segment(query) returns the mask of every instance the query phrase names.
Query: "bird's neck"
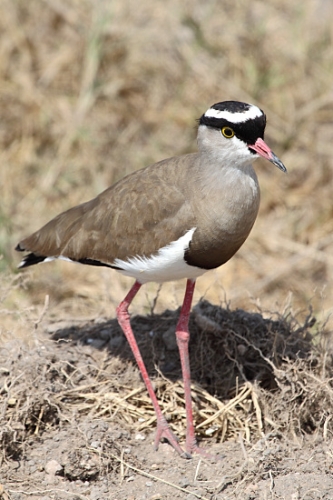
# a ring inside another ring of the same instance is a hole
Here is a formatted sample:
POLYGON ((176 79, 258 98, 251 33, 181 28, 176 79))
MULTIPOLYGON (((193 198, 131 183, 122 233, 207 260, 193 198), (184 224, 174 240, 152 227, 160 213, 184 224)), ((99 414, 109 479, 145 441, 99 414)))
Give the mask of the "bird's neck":
POLYGON ((222 190, 224 194, 230 192, 230 194, 243 191, 244 193, 248 190, 252 192, 254 197, 259 193, 259 187, 257 177, 252 164, 248 161, 234 161, 232 157, 228 158, 228 152, 222 155, 215 151, 206 151, 200 153, 200 159, 198 173, 199 181, 201 185, 202 193, 222 190))

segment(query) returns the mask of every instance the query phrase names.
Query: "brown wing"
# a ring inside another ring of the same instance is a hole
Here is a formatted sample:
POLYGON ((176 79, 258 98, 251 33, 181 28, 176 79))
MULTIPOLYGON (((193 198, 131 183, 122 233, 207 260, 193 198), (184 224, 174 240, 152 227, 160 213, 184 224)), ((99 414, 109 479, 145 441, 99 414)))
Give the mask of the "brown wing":
POLYGON ((70 209, 54 218, 39 230, 23 240, 17 245, 17 250, 32 252, 22 263, 22 267, 40 262, 47 257, 66 257, 72 260, 90 264, 111 266, 115 258, 124 259, 135 255, 148 256, 156 252, 160 248, 180 237, 196 223, 188 216, 186 196, 186 170, 191 161, 195 162, 196 154, 168 159, 127 176, 92 200, 70 209))

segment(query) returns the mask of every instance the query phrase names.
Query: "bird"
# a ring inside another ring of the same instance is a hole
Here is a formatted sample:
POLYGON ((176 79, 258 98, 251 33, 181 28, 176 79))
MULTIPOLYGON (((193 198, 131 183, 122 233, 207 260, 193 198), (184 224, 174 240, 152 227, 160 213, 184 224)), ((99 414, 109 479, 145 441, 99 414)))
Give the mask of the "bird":
POLYGON ((190 385, 189 334, 189 319, 196 279, 203 274, 224 264, 234 255, 246 240, 257 217, 260 200, 260 189, 252 162, 262 156, 285 173, 287 168, 264 141, 266 114, 257 105, 236 101, 223 101, 213 105, 198 119, 197 136, 198 152, 169 158, 129 174, 91 200, 78 205, 58 215, 41 228, 18 243, 15 250, 26 253, 18 267, 23 268, 40 263, 60 259, 92 266, 106 266, 134 279, 134 283, 116 310, 118 322, 129 343, 155 410, 157 424, 154 444, 157 451, 160 442, 166 440, 183 458, 192 458, 194 453, 205 454, 204 448, 199 447, 195 434, 190 385), (185 278, 187 280, 184 298, 176 328, 176 339, 179 350, 185 398, 186 420, 185 450, 170 428, 161 410, 131 327, 129 307, 142 285, 151 281, 161 283, 185 278))

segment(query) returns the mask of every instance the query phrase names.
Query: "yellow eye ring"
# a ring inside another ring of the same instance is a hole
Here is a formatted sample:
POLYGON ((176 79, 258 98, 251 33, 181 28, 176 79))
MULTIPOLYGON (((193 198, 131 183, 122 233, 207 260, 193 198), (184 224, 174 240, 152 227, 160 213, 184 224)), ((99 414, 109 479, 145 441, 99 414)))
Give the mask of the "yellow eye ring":
POLYGON ((224 137, 228 139, 232 138, 235 134, 234 130, 231 128, 226 126, 221 129, 221 132, 224 137))

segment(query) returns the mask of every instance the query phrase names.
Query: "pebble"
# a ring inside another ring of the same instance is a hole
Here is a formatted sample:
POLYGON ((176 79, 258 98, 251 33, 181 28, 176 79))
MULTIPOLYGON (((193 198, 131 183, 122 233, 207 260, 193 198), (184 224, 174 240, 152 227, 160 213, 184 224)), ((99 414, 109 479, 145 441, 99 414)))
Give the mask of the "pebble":
POLYGON ((162 338, 167 350, 171 351, 177 349, 177 343, 175 333, 175 329, 174 327, 170 327, 167 331, 163 333, 162 338))
POLYGON ((116 335, 118 336, 113 336, 109 341, 109 347, 112 349, 116 349, 122 347, 125 341, 125 339, 124 335, 116 335))
POLYGON ((109 429, 109 425, 108 422, 102 420, 99 424, 100 429, 104 431, 106 431, 109 429))
POLYGON ((48 461, 45 466, 45 471, 46 473, 51 475, 55 475, 61 471, 63 467, 55 460, 54 459, 49 461, 48 461))
POLYGON ((183 488, 185 488, 191 484, 188 478, 186 477, 182 477, 179 481, 179 485, 183 488))
POLYGON ((101 447, 101 443, 98 441, 92 441, 90 446, 95 449, 97 449, 101 447))
POLYGON ((106 341, 109 341, 111 336, 111 332, 110 329, 108 329, 104 328, 99 331, 100 338, 106 341))
POLYGON ((240 355, 243 356, 244 356, 248 349, 248 347, 242 344, 238 344, 237 347, 237 349, 240 355))
POLYGON ((100 349, 104 347, 105 344, 105 340, 96 338, 92 339, 93 338, 88 338, 86 342, 86 343, 90 345, 96 349, 100 349))

